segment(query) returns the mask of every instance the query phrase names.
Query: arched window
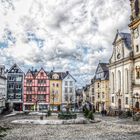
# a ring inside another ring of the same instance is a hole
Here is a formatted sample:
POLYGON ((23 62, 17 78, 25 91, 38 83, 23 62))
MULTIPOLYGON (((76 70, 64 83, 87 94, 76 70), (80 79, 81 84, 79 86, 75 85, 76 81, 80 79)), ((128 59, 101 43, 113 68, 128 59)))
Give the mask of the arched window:
POLYGON ((125 69, 125 93, 128 93, 129 83, 129 79, 128 78, 129 74, 128 73, 128 69, 125 69))
POLYGON ((121 90, 121 73, 122 72, 118 71, 118 90, 121 90))
POLYGON ((139 79, 140 77, 140 71, 136 71, 136 78, 139 79))
POLYGON ((111 79, 112 83, 112 93, 114 93, 114 73, 112 73, 112 81, 111 79))

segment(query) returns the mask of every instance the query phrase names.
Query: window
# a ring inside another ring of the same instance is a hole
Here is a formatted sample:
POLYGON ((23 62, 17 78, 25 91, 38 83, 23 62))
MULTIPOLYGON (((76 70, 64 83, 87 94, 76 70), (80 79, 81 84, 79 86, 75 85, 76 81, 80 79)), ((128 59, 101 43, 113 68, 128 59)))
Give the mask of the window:
POLYGON ((98 85, 98 89, 100 87, 100 83, 98 83, 97 87, 98 85))
POLYGON ((9 79, 9 81, 15 81, 15 77, 11 76, 7 79, 9 79))
POLYGON ((126 97, 125 100, 125 104, 128 105, 128 97, 126 97))
POLYGON ((136 45, 136 52, 139 52, 139 47, 140 46, 136 45))
POLYGON ((104 92, 102 92, 102 98, 105 98, 104 92))
POLYGON ((26 95, 26 101, 32 101, 32 95, 26 95))
POLYGON ((17 84, 16 87, 16 89, 21 89, 22 85, 21 87, 21 84, 17 84))
POLYGON ((16 81, 22 81, 22 77, 21 76, 17 76, 19 77, 16 77, 16 81))
POLYGON ((65 93, 68 93, 68 88, 66 86, 65 91, 65 93))
POLYGON ((14 99, 14 94, 8 94, 8 99, 14 99))
POLYGON ((71 90, 68 92, 73 93, 73 88, 68 89, 71 90))
POLYGON ((46 91, 46 87, 38 87, 38 91, 43 91, 41 92, 46 91))
POLYGON ((38 82, 38 84, 45 84, 46 82, 47 81, 43 79, 39 79, 38 82))
POLYGON ((56 96, 54 99, 54 102, 58 102, 58 98, 56 96))
POLYGON ((100 93, 98 93, 98 98, 100 98, 100 93))
POLYGON ((59 87, 59 84, 57 82, 56 87, 59 87))
POLYGON ((139 79, 140 77, 140 71, 136 71, 136 78, 139 79))
POLYGON ((66 82, 65 80, 65 86, 69 85, 68 84, 67 80, 66 82))
POLYGON ((122 72, 118 71, 118 90, 122 91, 121 90, 121 73, 122 72))
POLYGON ((14 89, 14 84, 9 84, 8 87, 10 89, 14 89))
POLYGON ((44 76, 44 73, 42 71, 40 75, 43 76, 44 76))
POLYGON ((16 94, 16 98, 15 96, 16 99, 21 99, 21 94, 16 94))
POLYGON ((32 82, 32 80, 31 79, 27 79, 27 84, 31 84, 32 82))
POLYGON ((125 71, 125 82, 126 80, 125 85, 125 92, 127 95, 129 87, 129 82, 128 75, 129 77, 128 70, 127 68, 125 71))
POLYGON ((55 83, 51 84, 54 86, 52 87, 55 87, 55 83))
POLYGON ((26 88, 27 92, 31 92, 32 91, 32 87, 28 87, 26 88))
POLYGON ((114 103, 114 95, 112 98, 112 103, 114 103))
POLYGON ((37 95, 37 99, 40 101, 45 101, 46 99, 46 95, 37 95))
POLYGON ((73 81, 70 81, 70 86, 73 86, 73 81))

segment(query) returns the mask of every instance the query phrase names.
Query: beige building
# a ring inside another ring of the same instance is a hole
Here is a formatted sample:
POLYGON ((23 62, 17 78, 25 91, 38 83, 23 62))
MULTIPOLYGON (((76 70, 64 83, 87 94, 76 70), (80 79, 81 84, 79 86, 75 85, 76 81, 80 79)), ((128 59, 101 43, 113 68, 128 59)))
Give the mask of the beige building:
POLYGON ((140 0, 130 0, 131 10, 131 21, 129 25, 131 32, 132 45, 130 46, 132 46, 133 54, 133 67, 132 84, 132 107, 135 109, 140 111, 140 0))
POLYGON ((89 102, 93 105, 95 105, 95 101, 94 92, 94 84, 93 79, 92 79, 90 84, 85 86, 83 89, 82 93, 83 95, 83 104, 86 104, 84 103, 89 102))
POLYGON ((94 101, 95 99, 94 103, 96 111, 100 111, 99 112, 103 110, 108 110, 109 108, 110 103, 109 102, 109 74, 108 63, 99 63, 95 73, 94 82, 94 101))

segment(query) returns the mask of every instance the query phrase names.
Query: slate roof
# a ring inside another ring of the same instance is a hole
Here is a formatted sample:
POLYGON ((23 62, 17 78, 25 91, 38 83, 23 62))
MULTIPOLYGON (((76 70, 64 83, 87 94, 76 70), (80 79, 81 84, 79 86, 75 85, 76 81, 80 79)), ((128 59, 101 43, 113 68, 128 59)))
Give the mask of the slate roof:
POLYGON ((110 64, 108 63, 99 63, 99 64, 103 70, 104 71, 109 71, 108 65, 110 64))
POLYGON ((125 44, 128 49, 132 49, 131 44, 131 34, 129 33, 125 33, 117 31, 116 37, 115 38, 113 44, 114 45, 117 38, 119 36, 123 39, 125 44))
POLYGON ((99 63, 97 68, 96 71, 93 81, 96 80, 109 80, 109 66, 108 68, 109 63, 99 63), (105 73, 103 75, 105 76, 98 78, 96 75, 101 73, 105 73), (98 73, 97 72, 99 65, 102 69, 102 72, 98 73))
POLYGON ((52 79, 52 75, 54 74, 58 74, 59 76, 59 80, 65 79, 64 78, 68 75, 64 72, 54 72, 52 71, 48 74, 50 79, 52 79))

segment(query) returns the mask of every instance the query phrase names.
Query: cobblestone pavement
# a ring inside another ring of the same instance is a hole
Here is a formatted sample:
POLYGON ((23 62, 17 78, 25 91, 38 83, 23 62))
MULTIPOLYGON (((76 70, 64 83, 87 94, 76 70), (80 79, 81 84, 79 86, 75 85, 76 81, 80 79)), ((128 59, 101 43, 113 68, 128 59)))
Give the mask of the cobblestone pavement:
MULTIPOLYGON (((139 140, 140 138, 140 122, 134 122, 130 119, 121 120, 116 117, 101 117, 100 115, 96 115, 96 118, 103 120, 99 123, 92 124, 66 125, 23 125, 13 124, 9 123, 13 120, 24 119, 39 119, 39 116, 34 116, 16 115, 18 116, 6 117, 1 117, 0 120, 0 126, 8 127, 12 128, 6 131, 7 135, 2 139, 5 140, 139 140)), ((50 118, 47 119, 55 119, 56 117, 54 116, 50 118)))

